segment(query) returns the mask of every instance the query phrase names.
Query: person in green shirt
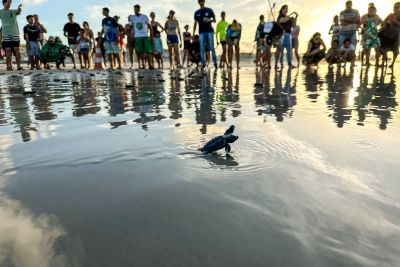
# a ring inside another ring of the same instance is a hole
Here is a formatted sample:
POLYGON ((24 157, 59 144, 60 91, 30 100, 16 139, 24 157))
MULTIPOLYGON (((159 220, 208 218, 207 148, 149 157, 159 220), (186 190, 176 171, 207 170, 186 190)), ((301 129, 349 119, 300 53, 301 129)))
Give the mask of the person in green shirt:
POLYGON ((2 46, 6 53, 6 58, 7 70, 12 70, 12 52, 14 49, 18 71, 23 69, 20 65, 21 57, 19 48, 20 44, 19 29, 17 21, 17 16, 21 14, 22 10, 22 4, 20 4, 16 10, 11 10, 11 6, 12 0, 2 0, 4 8, 0 10, 0 18, 2 25, 2 46))
POLYGON ((226 14, 223 10, 223 12, 221 12, 221 21, 218 22, 216 29, 216 35, 217 45, 221 44, 222 48, 222 53, 219 67, 222 68, 223 68, 226 63, 227 66, 227 61, 226 54, 227 50, 226 31, 227 27, 228 29, 229 23, 225 21, 226 15, 226 14), (219 41, 218 39, 219 36, 219 41))

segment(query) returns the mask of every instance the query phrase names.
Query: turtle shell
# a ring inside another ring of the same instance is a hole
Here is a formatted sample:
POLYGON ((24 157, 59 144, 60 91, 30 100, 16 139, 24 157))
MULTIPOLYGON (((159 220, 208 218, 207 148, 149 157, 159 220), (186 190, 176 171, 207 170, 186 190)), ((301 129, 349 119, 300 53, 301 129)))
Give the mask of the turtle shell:
POLYGON ((223 149, 226 145, 226 140, 224 136, 219 136, 212 139, 204 145, 204 146, 201 150, 201 151, 211 153, 218 150, 223 149))

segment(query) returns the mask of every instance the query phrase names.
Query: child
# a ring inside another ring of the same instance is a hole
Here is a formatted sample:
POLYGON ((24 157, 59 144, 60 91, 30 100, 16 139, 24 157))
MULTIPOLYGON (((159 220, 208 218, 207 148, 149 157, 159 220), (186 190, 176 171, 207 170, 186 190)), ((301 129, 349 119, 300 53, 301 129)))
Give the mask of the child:
POLYGON ((266 38, 262 38, 257 41, 257 49, 256 62, 256 66, 265 67, 266 67, 267 60, 266 62, 267 57, 267 45, 265 39, 266 38))
POLYGON ((163 48, 162 41, 160 37, 160 32, 158 31, 154 33, 153 46, 153 56, 156 60, 158 64, 158 69, 163 68, 163 58, 162 56, 163 52, 163 48))
POLYGON ((332 39, 331 43, 332 42, 336 40, 339 41, 340 31, 341 29, 339 23, 339 17, 336 15, 333 20, 333 25, 330 27, 329 34, 332 34, 332 39))
POLYGON ((183 65, 185 64, 185 60, 187 60, 187 67, 189 67, 189 49, 191 42, 192 37, 190 32, 188 32, 189 28, 189 25, 185 25, 184 27, 185 31, 183 34, 184 48, 184 53, 182 66, 183 65))
POLYGON ((328 51, 326 55, 326 60, 328 63, 330 68, 334 64, 340 64, 341 62, 341 55, 339 46, 339 42, 338 40, 334 40, 331 45, 331 47, 328 51))
POLYGON ((192 39, 192 42, 189 47, 189 60, 196 65, 197 69, 199 67, 200 57, 200 48, 199 37, 198 35, 194 35, 192 39))
POLYGON ((90 65, 89 64, 89 59, 90 39, 86 34, 84 29, 81 29, 79 33, 81 33, 80 34, 77 39, 78 47, 78 52, 81 62, 84 62, 84 66, 81 65, 81 69, 85 68, 88 69, 90 65))
POLYGON ((26 17, 28 23, 29 24, 24 27, 24 38, 26 41, 26 45, 28 52, 29 60, 31 65, 31 69, 32 71, 36 65, 36 70, 41 70, 40 65, 39 58, 40 60, 41 49, 39 41, 40 41, 42 37, 42 33, 39 27, 35 26, 34 22, 34 18, 31 14, 26 17))
POLYGON ((343 46, 340 48, 340 52, 342 60, 345 64, 348 62, 352 63, 351 64, 351 66, 354 66, 356 58, 356 54, 355 51, 356 49, 354 45, 352 44, 350 39, 346 39, 344 42, 343 46))

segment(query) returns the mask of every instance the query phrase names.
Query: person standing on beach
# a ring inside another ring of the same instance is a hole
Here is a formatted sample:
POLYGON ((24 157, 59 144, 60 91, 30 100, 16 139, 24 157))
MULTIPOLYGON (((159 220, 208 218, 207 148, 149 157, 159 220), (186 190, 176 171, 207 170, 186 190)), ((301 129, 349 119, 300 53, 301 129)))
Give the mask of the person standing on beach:
POLYGON ((169 13, 169 15, 165 24, 165 30, 167 34, 167 40, 170 62, 170 68, 173 68, 174 64, 174 60, 178 68, 182 67, 180 59, 179 51, 179 47, 182 47, 182 39, 179 24, 175 17, 175 13, 172 9, 169 13))
POLYGON ((366 66, 370 66, 370 62, 371 48, 375 49, 376 62, 378 65, 380 55, 379 50, 380 43, 378 35, 378 26, 382 23, 382 19, 377 15, 377 8, 373 5, 369 5, 368 9, 368 13, 362 16, 361 20, 362 30, 363 28, 362 35, 362 45, 363 49, 361 57, 362 65, 364 65, 364 55, 366 58, 365 62, 366 66))
POLYGON ((329 33, 329 34, 333 34, 332 35, 331 43, 333 43, 333 41, 340 41, 339 39, 340 35, 341 27, 339 24, 339 16, 335 15, 337 16, 334 16, 333 23, 330 28, 329 33))
MULTIPOLYGON (((71 57, 73 65, 73 68, 76 69, 76 62, 75 57, 77 54, 77 49, 78 47, 77 42, 77 38, 79 35, 80 28, 81 28, 79 24, 74 22, 74 14, 69 12, 68 16, 69 22, 64 25, 64 36, 68 39, 68 43, 72 53, 72 57, 71 57)), ((80 60, 80 64, 82 67, 82 63, 80 60)))
POLYGON ((134 8, 135 15, 130 16, 130 24, 133 28, 135 47, 136 51, 138 55, 139 63, 139 67, 141 61, 143 70, 145 67, 145 59, 147 58, 149 69, 154 69, 153 65, 152 54, 152 47, 151 43, 152 43, 154 37, 152 28, 150 24, 149 18, 145 15, 140 13, 140 9, 141 9, 140 5, 135 5, 134 8), (147 35, 150 30, 150 37, 147 35))
POLYGON ((357 31, 360 25, 360 15, 358 10, 353 9, 353 6, 352 1, 347 1, 346 4, 346 9, 341 12, 340 15, 340 22, 341 30, 339 40, 340 46, 342 46, 343 45, 345 40, 350 39, 353 46, 356 47, 357 45, 357 31))
POLYGON ((242 26, 241 25, 237 20, 233 20, 232 24, 229 25, 226 31, 227 42, 228 46, 228 68, 232 69, 233 53, 233 46, 235 49, 235 56, 237 65, 237 69, 240 69, 240 42, 242 30, 242 26))
POLYGON ((265 40, 265 34, 264 30, 265 26, 265 17, 264 15, 260 15, 259 19, 259 23, 256 30, 255 39, 257 50, 255 60, 256 66, 258 66, 260 62, 260 60, 262 56, 261 54, 265 55, 264 54, 263 51, 265 52, 266 45, 265 40))
POLYGON ((134 43, 134 39, 132 29, 129 23, 130 19, 130 16, 128 16, 128 22, 125 26, 125 32, 127 36, 127 42, 126 46, 128 50, 129 58, 131 66, 131 69, 133 69, 134 55, 135 46, 134 43))
POLYGON ((381 47, 381 52, 383 56, 383 67, 387 64, 388 59, 387 54, 390 51, 392 51, 394 56, 393 61, 390 67, 393 68, 395 62, 399 53, 400 17, 400 2, 395 2, 393 9, 394 12, 387 16, 383 22, 380 35, 381 47))
POLYGON ((297 22, 297 17, 293 22, 291 33, 292 43, 292 50, 294 50, 294 54, 296 58, 297 62, 297 67, 301 66, 300 65, 300 56, 298 51, 299 47, 299 41, 300 27, 297 22))
POLYGON ((216 54, 214 46, 214 30, 211 24, 216 22, 215 14, 211 8, 205 7, 205 0, 198 0, 200 7, 195 13, 194 16, 195 23, 193 29, 193 35, 195 35, 196 30, 198 24, 199 28, 200 54, 202 67, 200 69, 204 70, 206 66, 206 50, 210 50, 212 54, 212 59, 216 70, 218 67, 216 54))
POLYGON ((293 13, 287 16, 288 12, 288 5, 283 5, 279 12, 278 18, 277 20, 278 22, 284 30, 284 37, 281 49, 281 53, 280 58, 281 68, 283 68, 283 64, 284 50, 286 49, 288 67, 291 68, 295 68, 292 64, 291 57, 292 49, 291 38, 291 31, 294 20, 297 19, 297 13, 293 13), (291 17, 292 14, 296 15, 294 16, 296 17, 291 17))
POLYGON ((94 52, 94 49, 96 45, 95 40, 94 34, 92 30, 91 30, 88 22, 86 21, 85 20, 82 24, 82 26, 85 31, 86 36, 90 37, 89 38, 89 52, 88 56, 89 62, 89 69, 92 65, 92 60, 94 52))
POLYGON ((218 22, 215 35, 216 37, 217 45, 221 44, 222 48, 222 54, 220 58, 220 63, 219 68, 223 68, 226 63, 227 66, 227 46, 226 35, 226 31, 229 25, 229 23, 225 20, 226 18, 226 14, 223 10, 223 12, 221 12, 221 21, 218 22))
POLYGON ((189 31, 189 25, 185 25, 184 28, 185 30, 182 35, 183 35, 184 48, 184 52, 182 64, 184 66, 186 60, 187 64, 187 67, 189 67, 189 51, 190 45, 192 38, 192 36, 190 32, 189 31))
POLYGON ((150 19, 151 19, 150 23, 153 33, 152 51, 153 61, 155 58, 155 60, 158 64, 158 69, 163 68, 163 56, 162 58, 163 52, 163 45, 161 37, 161 33, 165 30, 161 25, 160 23, 155 20, 156 16, 154 12, 150 12, 150 19))
POLYGON ((40 30, 42 34, 40 41, 40 44, 43 46, 45 42, 45 35, 43 34, 47 34, 48 31, 47 30, 44 25, 40 22, 40 17, 36 14, 33 15, 34 21, 34 25, 38 27, 40 30))
POLYGON ((29 24, 24 27, 24 39, 25 39, 31 66, 31 70, 33 70, 36 65, 36 70, 40 70, 40 63, 39 59, 41 54, 40 40, 42 39, 42 33, 40 29, 34 23, 35 21, 33 16, 29 14, 26 18, 28 23, 29 24))
POLYGON ((103 8, 103 16, 105 17, 102 21, 102 35, 104 35, 104 44, 106 52, 110 64, 110 68, 112 71, 115 67, 115 60, 114 60, 116 57, 118 64, 118 69, 121 69, 121 61, 118 44, 117 45, 118 37, 118 26, 119 26, 116 20, 109 15, 109 10, 107 7, 103 8))
POLYGON ((6 60, 7 70, 12 71, 12 51, 16 52, 15 53, 16 61, 18 70, 22 70, 20 63, 21 60, 20 49, 19 50, 20 44, 19 29, 17 20, 17 16, 21 14, 22 10, 22 4, 20 4, 16 10, 11 10, 11 6, 12 0, 4 0, 2 1, 4 9, 0 10, 0 18, 2 25, 2 48, 5 49, 6 55, 6 60))

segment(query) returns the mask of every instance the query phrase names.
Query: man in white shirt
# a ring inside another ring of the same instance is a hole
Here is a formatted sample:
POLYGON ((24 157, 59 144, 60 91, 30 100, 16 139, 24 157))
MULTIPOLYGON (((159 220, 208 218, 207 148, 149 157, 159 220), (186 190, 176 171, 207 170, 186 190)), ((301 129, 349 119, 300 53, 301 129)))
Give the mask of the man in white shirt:
POLYGON ((151 53, 152 55, 152 45, 151 43, 153 39, 153 33, 149 18, 146 15, 140 14, 140 5, 135 5, 134 7, 135 15, 130 16, 129 24, 131 25, 135 44, 135 49, 138 55, 139 67, 143 69, 145 68, 145 59, 147 58, 149 69, 153 69, 153 63, 151 53), (150 30, 150 37, 147 35, 150 30))

